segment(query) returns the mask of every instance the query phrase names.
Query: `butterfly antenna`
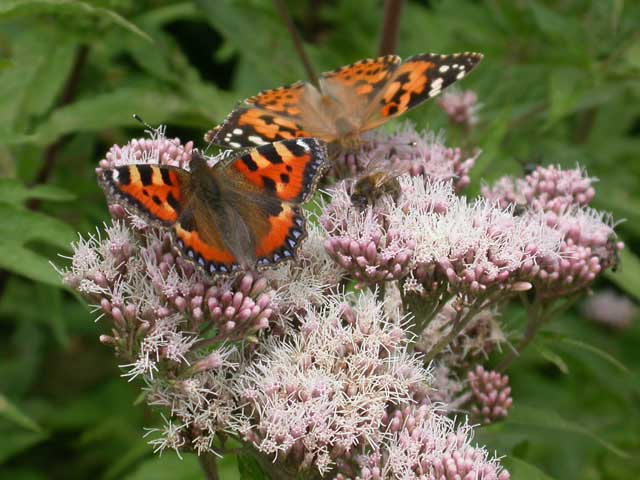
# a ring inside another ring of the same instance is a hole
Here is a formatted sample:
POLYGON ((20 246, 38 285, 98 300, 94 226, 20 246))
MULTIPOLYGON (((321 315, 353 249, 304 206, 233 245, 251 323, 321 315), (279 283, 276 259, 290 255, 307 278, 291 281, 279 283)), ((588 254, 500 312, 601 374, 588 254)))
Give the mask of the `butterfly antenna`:
POLYGON ((165 138, 166 126, 164 125, 160 125, 156 128, 153 127, 145 121, 137 114, 132 114, 133 118, 140 123, 145 127, 145 132, 154 140, 162 139, 165 138))
POLYGON ((154 131, 156 130, 145 121, 137 114, 134 113, 132 116, 137 121, 148 129, 152 131, 154 131))

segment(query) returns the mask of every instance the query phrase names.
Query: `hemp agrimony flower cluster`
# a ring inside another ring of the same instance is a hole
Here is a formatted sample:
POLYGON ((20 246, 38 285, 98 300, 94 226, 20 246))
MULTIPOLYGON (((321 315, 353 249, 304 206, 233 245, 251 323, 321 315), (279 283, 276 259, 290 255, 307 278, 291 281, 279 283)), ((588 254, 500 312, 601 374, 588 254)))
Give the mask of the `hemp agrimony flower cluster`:
MULTIPOLYGON (((473 443, 473 423, 487 424, 507 417, 513 402, 508 376, 489 367, 489 353, 501 360, 500 370, 509 366, 543 323, 550 321, 557 301, 568 302, 580 296, 605 269, 614 266, 622 245, 616 240, 611 217, 588 207, 594 196, 593 180, 580 168, 540 167, 520 179, 505 178, 484 187, 481 198, 463 196, 479 151, 445 146, 442 136, 405 124, 393 133, 370 133, 358 151, 341 154, 316 203, 318 216, 308 219, 308 236, 295 261, 261 273, 245 272, 227 278, 206 275, 178 253, 169 235, 118 205, 110 205, 113 222, 76 242, 70 266, 60 270, 65 283, 87 298, 106 329, 100 341, 113 349, 128 380, 140 379, 147 403, 161 410, 166 423, 148 432, 154 449, 222 455, 240 445, 271 478, 506 480, 510 475, 484 447, 473 443), (511 347, 501 328, 501 309, 510 301, 524 301, 529 315, 527 330, 511 347), (387 172, 396 189, 382 189, 364 206, 352 201, 358 182, 375 172, 387 172)), ((111 148, 99 167, 141 163, 189 167, 194 143, 167 138, 160 129, 149 137, 111 148)), ((467 135, 477 122, 476 96, 471 91, 443 95, 440 106, 467 135)))

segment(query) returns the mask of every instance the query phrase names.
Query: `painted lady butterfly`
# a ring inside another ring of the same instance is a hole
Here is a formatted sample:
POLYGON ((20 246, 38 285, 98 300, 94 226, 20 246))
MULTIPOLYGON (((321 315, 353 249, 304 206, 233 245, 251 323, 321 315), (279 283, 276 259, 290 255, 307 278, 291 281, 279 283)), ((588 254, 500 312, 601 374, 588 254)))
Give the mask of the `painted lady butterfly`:
POLYGON ((300 204, 309 199, 326 167, 326 145, 315 139, 301 138, 266 145, 252 149, 227 162, 221 162, 210 168, 203 156, 194 151, 190 164, 190 171, 162 165, 138 164, 102 169, 99 173, 99 182, 110 199, 144 216, 154 225, 171 228, 182 253, 210 274, 223 274, 242 269, 264 268, 282 261, 292 259, 306 234, 305 226, 300 204))
POLYGON ((319 90, 307 82, 299 82, 272 90, 266 90, 248 99, 229 115, 223 123, 206 134, 205 139, 221 146, 235 148, 260 145, 270 142, 301 137, 314 137, 329 142, 339 142, 342 147, 350 150, 358 146, 361 133, 379 126, 438 94, 448 86, 467 75, 483 57, 481 53, 461 53, 451 55, 423 54, 411 57, 403 62, 398 56, 390 55, 362 61, 319 75, 319 90))

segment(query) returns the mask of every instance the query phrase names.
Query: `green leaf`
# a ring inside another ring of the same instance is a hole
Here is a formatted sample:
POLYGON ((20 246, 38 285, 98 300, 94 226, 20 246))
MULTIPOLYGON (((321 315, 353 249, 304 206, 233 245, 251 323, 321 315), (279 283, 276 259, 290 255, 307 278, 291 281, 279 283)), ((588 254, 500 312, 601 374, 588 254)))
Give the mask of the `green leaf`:
POLYGON ((135 443, 128 448, 126 453, 115 460, 104 473, 102 477, 103 480, 113 480, 122 478, 123 474, 131 469, 131 467, 145 457, 150 455, 152 449, 147 442, 141 440, 141 441, 135 443))
POLYGON ((628 248, 624 248, 619 254, 619 265, 615 272, 611 270, 605 271, 605 276, 628 294, 640 302, 640 258, 628 248))
POLYGON ((42 442, 48 438, 48 434, 43 432, 36 432, 21 430, 0 426, 0 437, 2 440, 0 443, 0 465, 9 459, 29 449, 42 442))
POLYGON ((61 286, 59 276, 51 266, 47 257, 34 250, 39 247, 31 245, 32 242, 38 242, 56 247, 59 249, 67 251, 76 234, 68 225, 52 217, 36 212, 16 208, 10 205, 0 204, 0 250, 2 254, 0 258, 0 267, 12 272, 37 281, 41 281, 56 286, 61 286))
POLYGON ((88 15, 100 19, 107 19, 112 23, 134 33, 148 42, 152 43, 152 39, 137 26, 114 11, 106 8, 97 7, 89 3, 76 0, 15 0, 6 2, 0 6, 0 17, 5 16, 44 14, 49 14, 53 13, 57 14, 88 15))
POLYGON ((597 347, 579 340, 560 335, 555 335, 549 338, 553 341, 583 350, 587 351, 601 358, 622 372, 628 375, 633 374, 627 367, 609 353, 604 351, 597 347))
POLYGON ((541 410, 534 407, 519 404, 512 409, 509 414, 506 421, 512 424, 516 424, 531 427, 546 429, 559 432, 570 433, 580 435, 589 439, 599 444, 610 452, 621 458, 630 458, 629 454, 582 426, 567 420, 562 417, 556 412, 550 409, 541 410))
POLYGON ((0 392, 0 415, 8 420, 25 429, 30 430, 33 432, 42 433, 42 428, 37 423, 24 413, 4 395, 0 392))
POLYGON ((265 480, 268 478, 261 468, 259 464, 254 458, 249 455, 238 455, 238 469, 240 476, 240 480, 265 480))
POLYGON ((583 70, 567 67, 565 68, 554 69, 551 73, 549 83, 549 102, 548 119, 546 127, 550 128, 565 116, 573 112, 576 106, 584 94, 586 74, 583 70))
POLYGON ((0 178, 0 203, 7 203, 16 207, 21 207, 26 200, 32 199, 45 200, 57 202, 64 202, 73 200, 76 197, 71 193, 63 189, 50 185, 38 185, 28 189, 22 182, 14 179, 4 178, 0 178))
POLYGON ((69 73, 73 60, 76 43, 75 39, 64 35, 61 31, 49 27, 36 26, 11 35, 12 45, 10 54, 13 61, 0 72, 0 137, 6 138, 3 143, 17 139, 29 128, 33 117, 40 117, 47 113, 56 100, 69 73))
POLYGON ((554 479, 542 471, 535 466, 516 457, 511 456, 502 460, 501 462, 509 471, 511 478, 519 480, 552 480, 554 479))
POLYGON ((509 124, 511 113, 511 109, 505 109, 495 116, 481 145, 482 152, 476 162, 471 173, 479 178, 484 176, 486 170, 494 163, 496 158, 500 155, 499 150, 502 143, 509 130, 509 124))
POLYGON ((543 346, 537 341, 534 346, 544 359, 555 365, 563 374, 569 374, 569 369, 567 365, 561 357, 561 356, 547 348, 543 346))
POLYGON ((48 144, 65 134, 92 131, 98 131, 118 126, 138 126, 137 121, 132 118, 132 113, 137 113, 152 125, 183 113, 186 114, 190 112, 182 98, 168 91, 157 90, 155 83, 150 83, 136 87, 124 87, 108 93, 94 95, 57 110, 37 130, 37 141, 42 144, 48 144))
POLYGON ((47 285, 41 284, 34 285, 33 299, 39 305, 47 305, 47 311, 45 315, 40 315, 39 319, 43 322, 51 329, 53 336, 61 347, 65 349, 69 346, 69 336, 67 330, 67 326, 63 312, 62 299, 63 291, 58 288, 53 288, 47 285))
POLYGON ((202 480, 204 476, 197 457, 195 454, 183 454, 183 459, 181 459, 171 452, 166 452, 163 456, 146 461, 134 472, 123 479, 128 480, 202 480))
POLYGON ((203 13, 205 17, 237 50, 242 52, 236 74, 236 78, 244 82, 242 90, 248 95, 262 89, 294 81, 304 77, 304 72, 296 56, 291 42, 286 33, 286 28, 270 4, 256 8, 246 1, 222 2, 215 0, 196 0, 196 4, 203 13), (247 38, 251 38, 251 48, 246 48, 247 38), (248 8, 252 10, 251 16, 246 14, 248 8), (264 58, 269 58, 270 62, 265 62, 264 58), (272 67, 278 65, 277 69, 272 67))

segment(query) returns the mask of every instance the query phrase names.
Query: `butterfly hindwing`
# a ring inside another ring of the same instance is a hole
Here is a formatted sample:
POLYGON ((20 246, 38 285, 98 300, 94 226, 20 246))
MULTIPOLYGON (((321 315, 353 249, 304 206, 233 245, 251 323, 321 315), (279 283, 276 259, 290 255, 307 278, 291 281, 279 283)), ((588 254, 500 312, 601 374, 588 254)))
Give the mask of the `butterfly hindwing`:
POLYGON ((300 208, 288 203, 282 203, 283 211, 276 217, 270 217, 270 228, 268 234, 260 238, 256 248, 258 266, 267 266, 291 259, 295 257, 297 250, 306 236, 305 221, 300 208))
POLYGON ((253 149, 226 166, 230 173, 222 175, 226 178, 237 178, 236 187, 240 194, 240 200, 234 203, 245 222, 251 229, 255 246, 255 254, 258 266, 265 266, 295 257, 296 250, 305 236, 304 220, 299 205, 310 198, 327 166, 325 144, 315 139, 302 138, 295 140, 278 142, 253 149), (249 202, 243 205, 244 198, 249 202))
POLYGON ((395 70, 392 76, 373 102, 364 122, 364 130, 372 129, 401 114, 429 99, 435 97, 443 90, 455 82, 463 78, 479 63, 483 56, 477 53, 462 53, 450 55, 424 54, 408 58, 395 70))
POLYGON ((181 212, 184 199, 185 188, 189 180, 189 173, 179 168, 159 165, 141 164, 134 164, 105 169, 101 169, 98 176, 99 182, 109 197, 115 202, 132 209, 156 224, 169 225, 175 223, 181 212))
POLYGON ((240 265, 236 257, 225 244, 216 224, 211 218, 212 210, 204 212, 196 199, 180 216, 173 228, 174 237, 179 248, 184 255, 209 274, 229 273, 239 269, 240 265))

